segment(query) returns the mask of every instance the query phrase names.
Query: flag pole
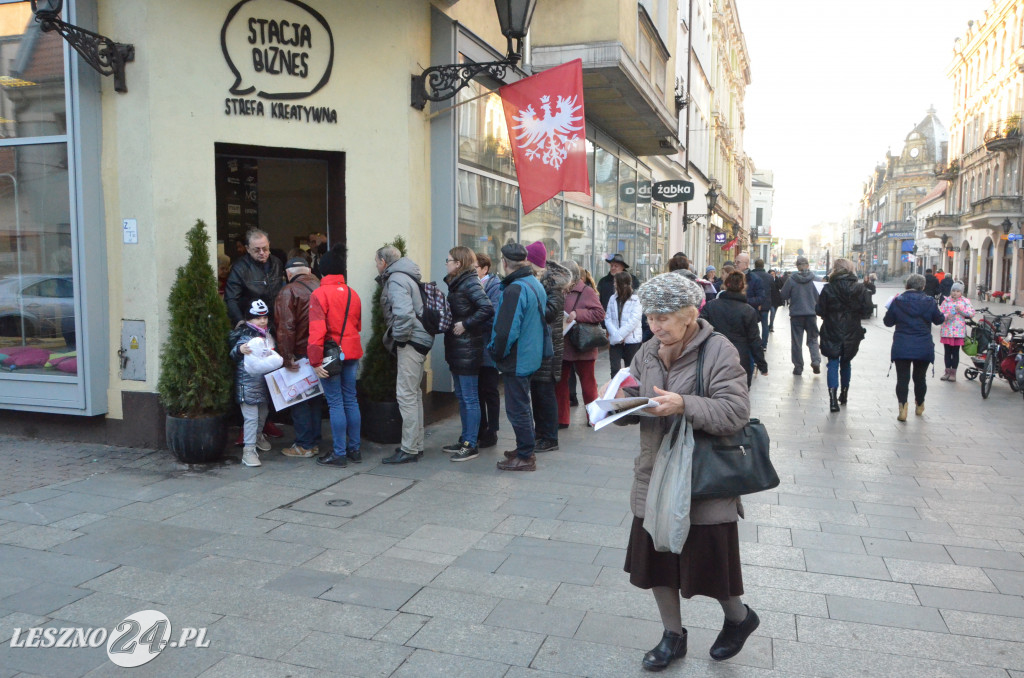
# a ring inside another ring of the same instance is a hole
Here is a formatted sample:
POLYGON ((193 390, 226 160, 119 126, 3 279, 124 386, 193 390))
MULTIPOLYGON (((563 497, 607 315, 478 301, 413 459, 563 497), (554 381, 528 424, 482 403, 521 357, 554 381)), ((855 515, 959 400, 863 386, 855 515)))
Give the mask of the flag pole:
POLYGON ((501 86, 486 91, 481 94, 435 112, 433 112, 426 117, 426 120, 429 121, 445 113, 453 110, 459 107, 477 100, 497 91, 501 86))

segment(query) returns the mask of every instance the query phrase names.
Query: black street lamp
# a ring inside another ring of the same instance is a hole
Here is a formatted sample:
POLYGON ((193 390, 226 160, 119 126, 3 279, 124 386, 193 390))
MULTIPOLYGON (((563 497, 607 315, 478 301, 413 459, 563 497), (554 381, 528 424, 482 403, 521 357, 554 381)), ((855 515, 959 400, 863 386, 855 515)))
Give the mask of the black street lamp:
POLYGON ((59 18, 63 5, 63 0, 31 0, 31 9, 43 32, 57 31, 82 57, 94 70, 105 76, 114 75, 114 90, 120 93, 127 92, 125 77, 125 64, 134 61, 135 51, 133 45, 118 43, 107 37, 67 23, 59 18))
POLYGON ((713 184, 705 195, 707 203, 707 214, 687 214, 683 216, 683 221, 684 233, 687 229, 687 226, 700 219, 710 219, 714 212, 714 208, 719 197, 719 193, 715 189, 713 184))
POLYGON ((947 234, 942 234, 941 238, 941 242, 944 248, 945 248, 946 245, 949 239, 949 235, 947 234))
POLYGON ((507 54, 503 60, 490 62, 473 62, 429 67, 421 74, 412 76, 411 105, 418 110, 423 110, 428 101, 439 102, 452 98, 479 74, 483 73, 500 82, 505 78, 506 69, 515 66, 522 59, 523 42, 528 32, 537 0, 495 0, 495 7, 498 15, 501 31, 507 41, 507 54))
POLYGON ((1008 235, 1012 227, 1012 224, 1008 218, 1004 218, 1004 219, 1001 225, 1004 235, 1008 235))

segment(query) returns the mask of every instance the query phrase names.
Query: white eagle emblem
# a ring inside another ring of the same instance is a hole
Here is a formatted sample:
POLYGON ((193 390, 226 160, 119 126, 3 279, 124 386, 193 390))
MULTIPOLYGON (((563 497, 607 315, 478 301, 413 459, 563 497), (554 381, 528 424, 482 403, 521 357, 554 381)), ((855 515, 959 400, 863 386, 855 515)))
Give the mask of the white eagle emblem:
POLYGON ((582 109, 582 104, 576 106, 577 96, 569 97, 558 96, 555 106, 556 112, 552 115, 550 97, 546 94, 540 98, 540 107, 544 114, 539 118, 532 104, 512 118, 518 124, 512 127, 518 132, 516 140, 520 148, 526 148, 525 155, 531 161, 539 157, 543 163, 551 166, 557 170, 566 159, 569 152, 581 139, 579 132, 584 128, 582 123, 583 115, 574 115, 582 109))

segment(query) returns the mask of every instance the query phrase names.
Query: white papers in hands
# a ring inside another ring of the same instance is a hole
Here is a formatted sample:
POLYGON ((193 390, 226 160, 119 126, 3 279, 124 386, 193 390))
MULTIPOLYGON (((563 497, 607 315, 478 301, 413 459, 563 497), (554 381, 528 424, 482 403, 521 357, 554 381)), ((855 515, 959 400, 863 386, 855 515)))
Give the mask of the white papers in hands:
MULTIPOLYGON (((570 320, 564 324, 563 331, 563 336, 567 335, 571 328, 576 324, 576 320, 570 320)), ((567 320, 569 318, 570 314, 563 311, 564 316, 567 320)))
POLYGON ((815 280, 813 283, 816 288, 818 293, 820 294, 824 288, 826 284, 825 282, 815 280))
POLYGON ((622 368, 609 383, 602 397, 587 405, 587 411, 595 431, 599 430, 621 418, 633 414, 639 414, 643 416, 654 416, 645 414, 641 411, 648 408, 656 407, 658 403, 646 397, 636 397, 616 398, 615 396, 621 388, 639 386, 639 382, 631 375, 629 368, 622 368))

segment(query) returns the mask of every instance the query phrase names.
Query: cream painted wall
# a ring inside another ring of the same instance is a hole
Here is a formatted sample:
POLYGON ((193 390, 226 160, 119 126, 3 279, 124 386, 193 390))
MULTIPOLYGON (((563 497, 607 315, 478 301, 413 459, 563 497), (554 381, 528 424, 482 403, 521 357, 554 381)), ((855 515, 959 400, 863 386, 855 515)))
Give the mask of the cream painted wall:
POLYGON ((563 0, 557 3, 539 2, 535 10, 530 36, 533 46, 549 46, 610 41, 621 41, 634 59, 636 52, 636 2, 628 0, 563 0))
POLYGON ((198 217, 206 221, 213 235, 215 222, 214 144, 218 142, 339 151, 346 153, 346 210, 350 281, 363 298, 363 325, 369 327, 375 249, 399 233, 407 237, 410 255, 434 278, 428 258, 430 242, 429 150, 425 115, 410 107, 409 77, 429 61, 430 6, 428 0, 306 1, 323 15, 333 31, 335 47, 334 66, 329 82, 321 91, 292 103, 337 109, 338 124, 320 124, 281 120, 264 117, 225 115, 224 109, 234 77, 222 55, 219 32, 235 0, 181 0, 171 3, 158 1, 99 0, 100 32, 136 46, 136 61, 127 65, 127 94, 115 94, 109 77, 103 81, 103 179, 109 275, 110 367, 109 416, 121 419, 121 390, 156 391, 159 349, 166 334, 166 301, 176 268, 185 261, 184 234, 198 217), (147 382, 121 382, 116 353, 122 318, 147 321, 147 382), (138 219, 139 245, 124 245, 121 241, 121 218, 138 219))

